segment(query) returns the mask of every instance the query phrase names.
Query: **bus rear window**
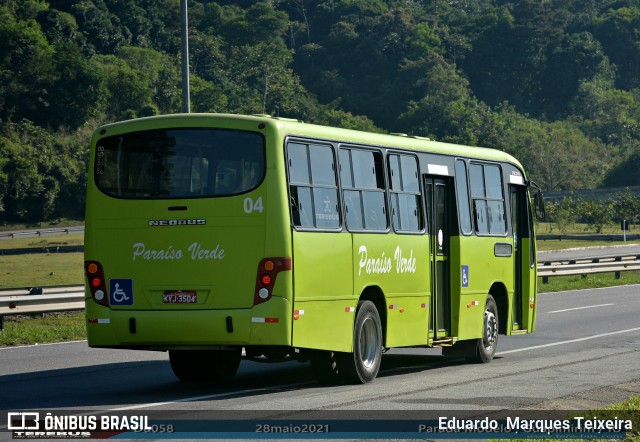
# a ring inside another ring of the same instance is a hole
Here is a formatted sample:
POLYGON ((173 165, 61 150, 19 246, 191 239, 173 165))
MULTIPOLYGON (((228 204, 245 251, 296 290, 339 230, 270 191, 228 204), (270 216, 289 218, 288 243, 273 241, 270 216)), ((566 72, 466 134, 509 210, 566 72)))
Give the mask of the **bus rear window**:
POLYGON ((226 196, 245 193, 261 184, 265 174, 265 149, 263 136, 257 133, 217 129, 161 129, 107 137, 99 140, 96 147, 95 180, 97 187, 104 193, 114 197, 138 199, 188 198, 226 196))

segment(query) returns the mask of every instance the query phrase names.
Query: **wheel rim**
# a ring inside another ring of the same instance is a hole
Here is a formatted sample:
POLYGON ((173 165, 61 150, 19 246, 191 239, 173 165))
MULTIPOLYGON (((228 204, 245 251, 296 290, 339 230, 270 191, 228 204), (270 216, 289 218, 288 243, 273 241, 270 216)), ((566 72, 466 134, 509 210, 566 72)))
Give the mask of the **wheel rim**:
POLYGON ((371 368, 375 362, 378 349, 378 334, 376 325, 372 318, 366 318, 362 325, 362 333, 360 334, 359 347, 360 358, 363 366, 367 368, 371 368))
POLYGON ((484 332, 483 342, 486 349, 489 350, 493 347, 497 339, 497 319, 495 314, 490 310, 486 310, 484 316, 485 334, 484 332))

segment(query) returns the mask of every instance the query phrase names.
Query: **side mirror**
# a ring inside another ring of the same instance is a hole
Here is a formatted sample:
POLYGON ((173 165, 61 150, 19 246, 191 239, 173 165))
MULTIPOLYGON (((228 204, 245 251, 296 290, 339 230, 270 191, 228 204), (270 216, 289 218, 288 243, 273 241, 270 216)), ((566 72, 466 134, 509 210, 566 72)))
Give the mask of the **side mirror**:
POLYGON ((533 202, 535 214, 538 221, 544 221, 546 217, 546 212, 545 210, 543 197, 541 189, 535 182, 529 180, 529 187, 535 190, 535 192, 533 195, 533 202))

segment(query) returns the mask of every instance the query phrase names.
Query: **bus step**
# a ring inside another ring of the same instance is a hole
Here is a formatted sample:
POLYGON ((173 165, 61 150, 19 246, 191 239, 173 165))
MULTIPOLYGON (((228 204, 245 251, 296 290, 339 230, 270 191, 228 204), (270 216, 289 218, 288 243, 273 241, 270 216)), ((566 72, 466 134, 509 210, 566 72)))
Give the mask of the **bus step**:
POLYGON ((442 339, 434 340, 432 343, 433 346, 452 346, 454 343, 454 338, 444 338, 442 339))

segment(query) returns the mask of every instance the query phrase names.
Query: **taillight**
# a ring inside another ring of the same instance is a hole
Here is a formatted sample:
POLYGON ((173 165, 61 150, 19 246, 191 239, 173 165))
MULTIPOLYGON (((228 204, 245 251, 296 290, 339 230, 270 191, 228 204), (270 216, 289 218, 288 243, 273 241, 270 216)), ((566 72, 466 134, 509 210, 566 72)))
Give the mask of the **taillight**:
POLYGON ((256 305, 268 301, 271 297, 278 273, 282 271, 291 270, 291 257, 271 257, 264 259, 259 263, 256 280, 256 285, 254 297, 254 305, 256 305))
POLYGON ((91 294, 93 300, 99 304, 105 306, 109 306, 104 272, 100 263, 96 261, 85 261, 85 271, 87 279, 89 283, 89 287, 91 294))

